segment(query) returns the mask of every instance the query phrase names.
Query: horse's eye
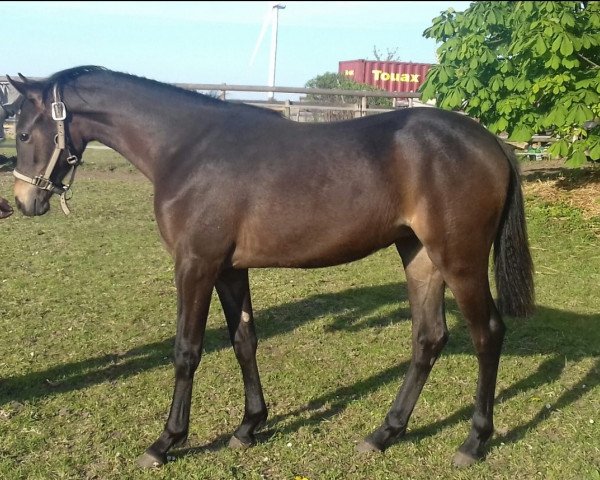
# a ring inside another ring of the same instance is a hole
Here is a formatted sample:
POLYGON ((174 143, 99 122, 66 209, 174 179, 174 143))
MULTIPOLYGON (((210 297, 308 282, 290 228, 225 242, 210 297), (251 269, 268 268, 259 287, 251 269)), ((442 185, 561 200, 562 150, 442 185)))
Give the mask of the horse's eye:
POLYGON ((20 133, 19 136, 19 140, 23 142, 26 142, 30 137, 28 133, 20 133))

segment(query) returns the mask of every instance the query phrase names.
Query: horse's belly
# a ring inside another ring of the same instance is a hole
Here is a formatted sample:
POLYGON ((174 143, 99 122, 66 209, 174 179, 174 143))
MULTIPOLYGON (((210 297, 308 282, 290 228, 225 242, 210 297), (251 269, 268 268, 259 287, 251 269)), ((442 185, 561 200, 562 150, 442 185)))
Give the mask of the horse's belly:
POLYGON ((388 229, 375 231, 369 228, 359 229, 350 232, 334 228, 318 231, 307 229, 294 235, 281 235, 276 232, 270 232, 263 231, 256 235, 243 235, 244 240, 237 243, 231 259, 232 265, 237 268, 250 268, 273 267, 306 268, 324 267, 342 264, 363 258, 377 250, 387 247, 404 236, 411 235, 412 231, 404 225, 394 226, 390 225, 388 229))

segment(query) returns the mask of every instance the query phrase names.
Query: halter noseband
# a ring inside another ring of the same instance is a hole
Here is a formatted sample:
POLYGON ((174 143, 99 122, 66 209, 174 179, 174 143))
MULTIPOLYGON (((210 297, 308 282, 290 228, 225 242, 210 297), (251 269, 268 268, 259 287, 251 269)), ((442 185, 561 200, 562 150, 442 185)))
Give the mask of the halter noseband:
POLYGON ((69 215, 70 211, 67 204, 67 195, 70 190, 74 177, 77 166, 81 165, 81 160, 77 156, 72 154, 67 144, 66 139, 64 121, 67 115, 65 104, 61 101, 57 83, 53 89, 54 101, 51 105, 51 113, 57 127, 57 133, 54 139, 55 147, 44 174, 33 177, 28 176, 14 169, 13 174, 16 178, 29 183, 40 189, 49 191, 60 195, 60 203, 62 211, 65 215, 69 215), (69 184, 55 184, 49 179, 63 150, 67 153, 67 162, 71 167, 69 184))

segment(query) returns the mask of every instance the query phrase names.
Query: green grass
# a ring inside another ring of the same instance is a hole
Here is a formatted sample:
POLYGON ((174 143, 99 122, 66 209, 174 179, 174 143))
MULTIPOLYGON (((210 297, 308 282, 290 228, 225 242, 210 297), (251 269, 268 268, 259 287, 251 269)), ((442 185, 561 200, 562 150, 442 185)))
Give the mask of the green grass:
MULTIPOLYGON (((390 248, 356 263, 333 268, 310 270, 268 269, 250 271, 259 340, 258 360, 271 416, 257 446, 242 452, 224 447, 244 412, 241 376, 229 343, 217 297, 211 306, 204 356, 195 381, 189 447, 175 452, 177 460, 156 471, 139 471, 134 461, 162 430, 171 398, 173 382, 171 359, 176 309, 172 262, 160 243, 152 211, 151 184, 111 151, 88 150, 74 187, 71 216, 63 217, 55 198, 51 212, 42 217, 27 218, 17 214, 1 223, 3 245, 0 269, 0 439, 0 478, 47 479, 293 479, 296 475, 314 479, 482 479, 600 479, 600 386, 600 294, 600 243, 576 208, 549 205, 534 197, 527 198, 529 230, 536 269, 538 313, 529 320, 506 319, 508 331, 498 379, 495 434, 486 461, 462 471, 451 467, 451 456, 467 435, 476 380, 476 362, 467 329, 450 294, 447 299, 450 342, 436 365, 416 407, 407 438, 380 455, 364 456, 355 453, 353 445, 380 423, 396 393, 410 358, 410 322, 404 275, 397 254, 390 248)), ((11 197, 12 177, 0 174, 0 195, 11 197)))

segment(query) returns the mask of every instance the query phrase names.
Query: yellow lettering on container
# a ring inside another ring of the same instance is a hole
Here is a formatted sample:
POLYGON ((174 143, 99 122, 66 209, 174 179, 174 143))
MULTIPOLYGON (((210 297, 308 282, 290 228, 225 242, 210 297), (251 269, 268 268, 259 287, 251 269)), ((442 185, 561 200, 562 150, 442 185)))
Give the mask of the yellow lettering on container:
MULTIPOLYGON (((376 81, 391 81, 409 83, 418 83, 419 81, 420 74, 396 73, 391 73, 385 72, 381 70, 372 70, 373 80, 376 81)), ((348 75, 348 73, 345 74, 348 75)))

